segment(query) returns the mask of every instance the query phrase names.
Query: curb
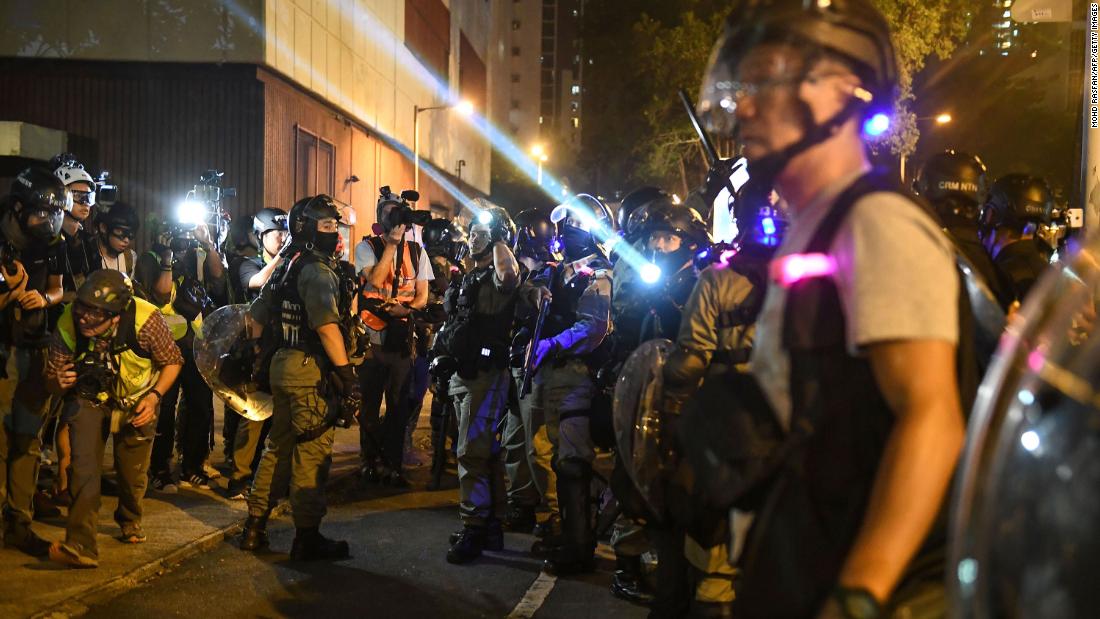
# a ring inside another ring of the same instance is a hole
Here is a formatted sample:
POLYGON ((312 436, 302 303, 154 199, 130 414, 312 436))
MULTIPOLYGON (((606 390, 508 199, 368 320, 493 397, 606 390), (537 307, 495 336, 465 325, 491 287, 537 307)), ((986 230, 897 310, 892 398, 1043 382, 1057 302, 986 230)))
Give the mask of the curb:
MULTIPOLYGON (((227 538, 240 531, 244 522, 242 518, 189 542, 165 555, 102 583, 97 583, 43 610, 30 615, 30 619, 61 619, 80 616, 88 612, 92 606, 103 603, 171 569, 184 561, 214 549, 225 542, 227 538)), ((347 471, 330 477, 328 491, 332 495, 338 496, 347 480, 355 477, 356 467, 352 467, 347 471)), ((277 518, 290 511, 289 501, 283 500, 272 510, 271 517, 277 518)))

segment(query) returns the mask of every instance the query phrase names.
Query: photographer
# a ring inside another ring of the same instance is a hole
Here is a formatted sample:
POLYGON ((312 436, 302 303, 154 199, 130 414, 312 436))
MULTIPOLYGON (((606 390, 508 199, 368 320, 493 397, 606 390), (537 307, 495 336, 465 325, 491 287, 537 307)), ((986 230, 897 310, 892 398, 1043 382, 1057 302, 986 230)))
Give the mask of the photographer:
POLYGON ((78 291, 74 302, 67 305, 50 344, 47 374, 49 390, 77 404, 64 410, 70 429, 73 455, 72 502, 68 517, 65 542, 54 542, 49 549, 50 560, 72 567, 94 567, 98 566, 97 533, 105 428, 108 424, 113 437, 114 467, 118 476, 119 504, 114 516, 122 531, 121 540, 126 543, 143 543, 146 539, 141 523, 147 469, 158 405, 178 376, 183 360, 157 307, 134 296, 131 280, 121 272, 105 269, 92 273, 78 291))
POLYGON ((71 196, 60 180, 48 168, 32 167, 21 172, 12 185, 11 193, 0 206, 0 364, 0 412, 4 426, 0 434, 0 501, 3 505, 4 544, 34 555, 45 555, 48 544, 31 531, 32 499, 35 491, 43 421, 49 399, 41 384, 49 336, 46 309, 61 302, 64 245, 59 237, 64 212, 71 208, 71 196))
MULTIPOLYGON (((195 365, 193 351, 194 338, 201 335, 202 315, 213 307, 205 289, 198 280, 188 275, 186 267, 181 266, 182 259, 166 244, 159 243, 139 258, 134 280, 141 296, 159 308, 184 358, 184 365, 178 382, 164 394, 157 423, 157 434, 152 451, 150 484, 154 490, 171 493, 178 489, 171 471, 177 423, 181 426, 180 450, 182 456, 181 485, 201 489, 209 489, 209 478, 203 467, 210 448, 210 434, 213 422, 213 394, 195 365), (177 404, 182 396, 183 405, 177 419, 177 404)), ((200 224, 195 230, 195 236, 207 239, 208 251, 211 247, 208 236, 198 232, 206 227, 200 224)), ((115 205, 108 216, 113 215, 120 205, 115 205)), ((186 248, 185 258, 194 254, 186 248)))
POLYGON ((132 249, 140 223, 139 218, 135 210, 126 203, 115 203, 109 212, 100 216, 97 221, 99 231, 98 242, 100 264, 97 268, 114 269, 132 277, 137 263, 136 251, 132 249))
POLYGON ((73 205, 71 210, 66 212, 62 224, 62 233, 66 248, 67 268, 63 278, 64 300, 69 303, 75 296, 76 289, 82 284, 86 275, 100 267, 102 260, 99 251, 97 237, 90 218, 91 210, 96 202, 96 185, 94 179, 70 153, 56 156, 51 163, 54 167, 54 174, 62 181, 73 196, 73 205))
MULTIPOLYGON (((230 259, 230 282, 235 298, 241 302, 250 302, 259 296, 260 290, 268 281, 276 269, 283 261, 280 251, 283 247, 287 238, 287 212, 276 208, 263 208, 251 219, 251 239, 249 244, 237 243, 238 248, 250 253, 257 252, 252 242, 259 244, 260 255, 237 255, 230 259)), ((225 428, 234 427, 234 432, 225 436, 229 461, 233 464, 226 495, 231 499, 244 499, 251 484, 251 478, 258 464, 260 449, 271 427, 271 420, 255 421, 244 419, 238 415, 225 415, 225 428)))
POLYGON ((406 240, 406 232, 431 220, 428 212, 415 212, 407 202, 420 197, 416 192, 406 190, 399 196, 390 192, 389 187, 382 187, 376 213, 375 235, 366 237, 355 247, 355 267, 366 281, 359 302, 360 315, 369 329, 371 348, 361 370, 363 405, 360 428, 361 436, 362 478, 366 481, 375 481, 400 486, 408 485, 401 473, 405 435, 409 413, 407 383, 412 365, 413 346, 411 312, 426 307, 430 283, 434 277, 428 256, 416 242, 406 240), (386 416, 381 428, 380 441, 376 440, 379 412, 383 396, 386 403, 386 416))

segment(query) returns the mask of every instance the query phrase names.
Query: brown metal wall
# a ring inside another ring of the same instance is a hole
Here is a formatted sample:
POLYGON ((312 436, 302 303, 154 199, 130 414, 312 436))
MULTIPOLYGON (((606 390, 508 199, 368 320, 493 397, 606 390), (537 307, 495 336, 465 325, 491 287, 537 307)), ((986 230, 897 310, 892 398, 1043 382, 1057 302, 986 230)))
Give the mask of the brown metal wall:
POLYGON ((223 184, 238 188, 238 197, 225 202, 231 212, 250 212, 262 206, 264 178, 264 101, 262 85, 257 79, 254 65, 199 65, 156 63, 130 63, 11 59, 0 62, 0 120, 23 121, 68 132, 84 138, 76 143, 94 144, 96 152, 76 152, 94 173, 105 167, 120 186, 123 200, 133 204, 146 217, 165 219, 172 215, 173 207, 210 166, 224 171, 223 184))

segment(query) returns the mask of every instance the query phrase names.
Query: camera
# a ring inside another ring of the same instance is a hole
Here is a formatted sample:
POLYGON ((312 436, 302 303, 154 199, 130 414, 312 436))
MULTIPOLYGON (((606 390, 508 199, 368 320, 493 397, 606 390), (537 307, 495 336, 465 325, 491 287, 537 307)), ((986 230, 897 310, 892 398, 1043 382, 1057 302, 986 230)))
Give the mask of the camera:
POLYGON ((95 180, 96 188, 96 200, 98 204, 108 209, 112 206, 119 200, 119 191, 118 186, 109 182, 110 173, 104 169, 95 180))
POLYGON ((114 378, 111 361, 105 350, 86 353, 74 362, 74 370, 77 375, 74 390, 79 397, 93 403, 102 404, 106 403, 110 396, 109 392, 114 378))
POLYGON ((200 175, 200 180, 187 194, 184 200, 177 205, 174 221, 167 226, 171 240, 169 244, 174 252, 180 253, 200 247, 193 232, 199 226, 211 226, 211 239, 220 247, 228 234, 230 218, 221 205, 222 199, 236 196, 236 188, 221 188, 220 183, 224 173, 210 168, 200 175))
POLYGON ((393 194, 389 186, 381 186, 380 191, 380 198, 379 203, 380 209, 387 203, 393 205, 385 217, 385 221, 381 222, 386 230, 391 230, 398 226, 403 225, 407 227, 414 225, 424 226, 432 217, 430 212, 413 209, 408 203, 418 201, 420 196, 416 190, 404 190, 398 195, 393 194))

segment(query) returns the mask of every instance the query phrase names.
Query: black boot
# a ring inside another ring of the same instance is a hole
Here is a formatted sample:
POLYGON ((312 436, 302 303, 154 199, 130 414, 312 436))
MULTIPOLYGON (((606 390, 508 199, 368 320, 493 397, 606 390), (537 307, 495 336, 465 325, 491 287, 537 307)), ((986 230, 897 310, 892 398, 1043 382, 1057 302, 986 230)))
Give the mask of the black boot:
POLYGON ((562 518, 562 545, 551 550, 549 558, 544 561, 543 570, 553 575, 566 575, 592 571, 595 566, 594 554, 596 543, 592 522, 590 489, 592 474, 591 465, 587 462, 577 459, 568 459, 559 463, 557 480, 559 501, 562 518))
POLYGON ((533 531, 533 535, 540 539, 545 539, 561 535, 561 523, 560 516, 556 513, 551 513, 546 520, 535 525, 533 531))
POLYGON ((261 516, 248 515, 239 538, 239 549, 246 551, 255 551, 268 546, 268 540, 266 527, 269 514, 265 514, 261 516))
MULTIPOLYGON (((500 520, 493 518, 488 521, 486 526, 484 550, 497 552, 503 550, 503 532, 500 520)), ((449 542, 452 546, 458 543, 466 528, 466 527, 453 532, 449 537, 449 542)))
POLYGON ((616 569, 610 589, 614 596, 633 603, 647 605, 652 601, 653 595, 646 581, 640 556, 616 556, 616 569))
POLYGON ((533 507, 517 505, 512 505, 504 518, 503 523, 504 529, 512 532, 531 533, 535 527, 535 512, 533 507))
POLYGON ((480 556, 485 548, 487 533, 486 527, 472 525, 468 525, 459 532, 458 537, 448 551, 446 558, 449 563, 456 564, 462 564, 470 562, 480 556))
POLYGON ((317 526, 308 528, 297 528, 290 555, 291 560, 298 561, 325 560, 340 560, 350 558, 350 550, 347 541, 330 540, 321 535, 317 526))

